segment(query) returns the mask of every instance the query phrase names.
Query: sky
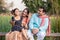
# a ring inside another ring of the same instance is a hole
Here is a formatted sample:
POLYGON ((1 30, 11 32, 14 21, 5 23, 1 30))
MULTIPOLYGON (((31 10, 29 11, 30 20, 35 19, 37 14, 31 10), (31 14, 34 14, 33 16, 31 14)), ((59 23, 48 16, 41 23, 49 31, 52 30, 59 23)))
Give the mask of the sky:
POLYGON ((16 8, 20 9, 18 10, 22 10, 27 7, 24 5, 26 4, 22 3, 22 0, 5 0, 8 5, 9 5, 9 3, 13 2, 13 6, 14 7, 10 8, 10 10, 16 8))
MULTIPOLYGON (((22 10, 27 7, 24 5, 26 4, 22 3, 22 0, 5 0, 8 5, 9 5, 9 3, 13 2, 13 7, 12 8, 8 8, 11 10, 15 8, 19 8, 17 9, 22 10)), ((44 1, 48 1, 46 0, 41 0, 44 1)))

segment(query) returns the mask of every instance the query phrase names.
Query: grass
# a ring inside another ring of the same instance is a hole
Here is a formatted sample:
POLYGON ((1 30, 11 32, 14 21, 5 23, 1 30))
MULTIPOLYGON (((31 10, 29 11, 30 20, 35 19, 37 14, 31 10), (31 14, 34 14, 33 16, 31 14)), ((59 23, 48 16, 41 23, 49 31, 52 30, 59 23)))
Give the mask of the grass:
POLYGON ((57 33, 56 32, 60 33, 60 17, 56 18, 58 17, 51 17, 51 30, 52 28, 51 32, 53 33, 57 33))
MULTIPOLYGON (((51 16, 51 20, 50 18, 51 24, 51 32, 54 33, 60 33, 60 17, 57 17, 51 16)), ((45 37, 45 40, 60 40, 60 37, 45 37)))
POLYGON ((8 32, 11 28, 11 26, 9 22, 11 18, 11 16, 7 16, 9 15, 5 16, 0 16, 0 32, 8 32))
MULTIPOLYGON (((7 15, 2 16, 4 15, 0 15, 0 32, 6 32, 10 31, 11 27, 10 23, 9 22, 11 18, 11 16, 7 15)), ((0 37, 0 40, 5 40, 5 39, 4 35, 3 37, 0 37)))

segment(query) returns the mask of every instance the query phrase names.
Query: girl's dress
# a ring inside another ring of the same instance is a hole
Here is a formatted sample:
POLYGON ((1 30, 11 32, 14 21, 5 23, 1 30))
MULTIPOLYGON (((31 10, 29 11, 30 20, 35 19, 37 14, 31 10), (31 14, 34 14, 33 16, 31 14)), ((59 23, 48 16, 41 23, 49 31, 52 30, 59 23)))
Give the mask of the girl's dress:
POLYGON ((11 31, 17 31, 21 32, 22 28, 23 28, 21 24, 22 22, 22 16, 20 20, 15 20, 14 16, 13 18, 12 16, 12 21, 15 21, 15 23, 13 27, 12 26, 11 31))

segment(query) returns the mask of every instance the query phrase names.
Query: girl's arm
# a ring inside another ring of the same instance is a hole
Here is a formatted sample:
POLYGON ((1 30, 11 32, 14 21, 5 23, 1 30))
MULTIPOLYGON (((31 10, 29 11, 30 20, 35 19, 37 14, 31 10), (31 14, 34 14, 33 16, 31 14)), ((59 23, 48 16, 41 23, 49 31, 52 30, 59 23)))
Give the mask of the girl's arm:
POLYGON ((15 23, 14 18, 15 17, 12 17, 10 23, 13 27, 15 23))

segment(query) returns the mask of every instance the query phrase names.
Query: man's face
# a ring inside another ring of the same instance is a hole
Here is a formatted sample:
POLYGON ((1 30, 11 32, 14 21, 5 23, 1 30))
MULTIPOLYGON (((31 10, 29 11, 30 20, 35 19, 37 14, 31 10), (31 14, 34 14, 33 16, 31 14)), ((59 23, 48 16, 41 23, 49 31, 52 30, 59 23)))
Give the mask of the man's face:
POLYGON ((43 14, 43 9, 41 8, 38 9, 38 14, 41 15, 43 14))

